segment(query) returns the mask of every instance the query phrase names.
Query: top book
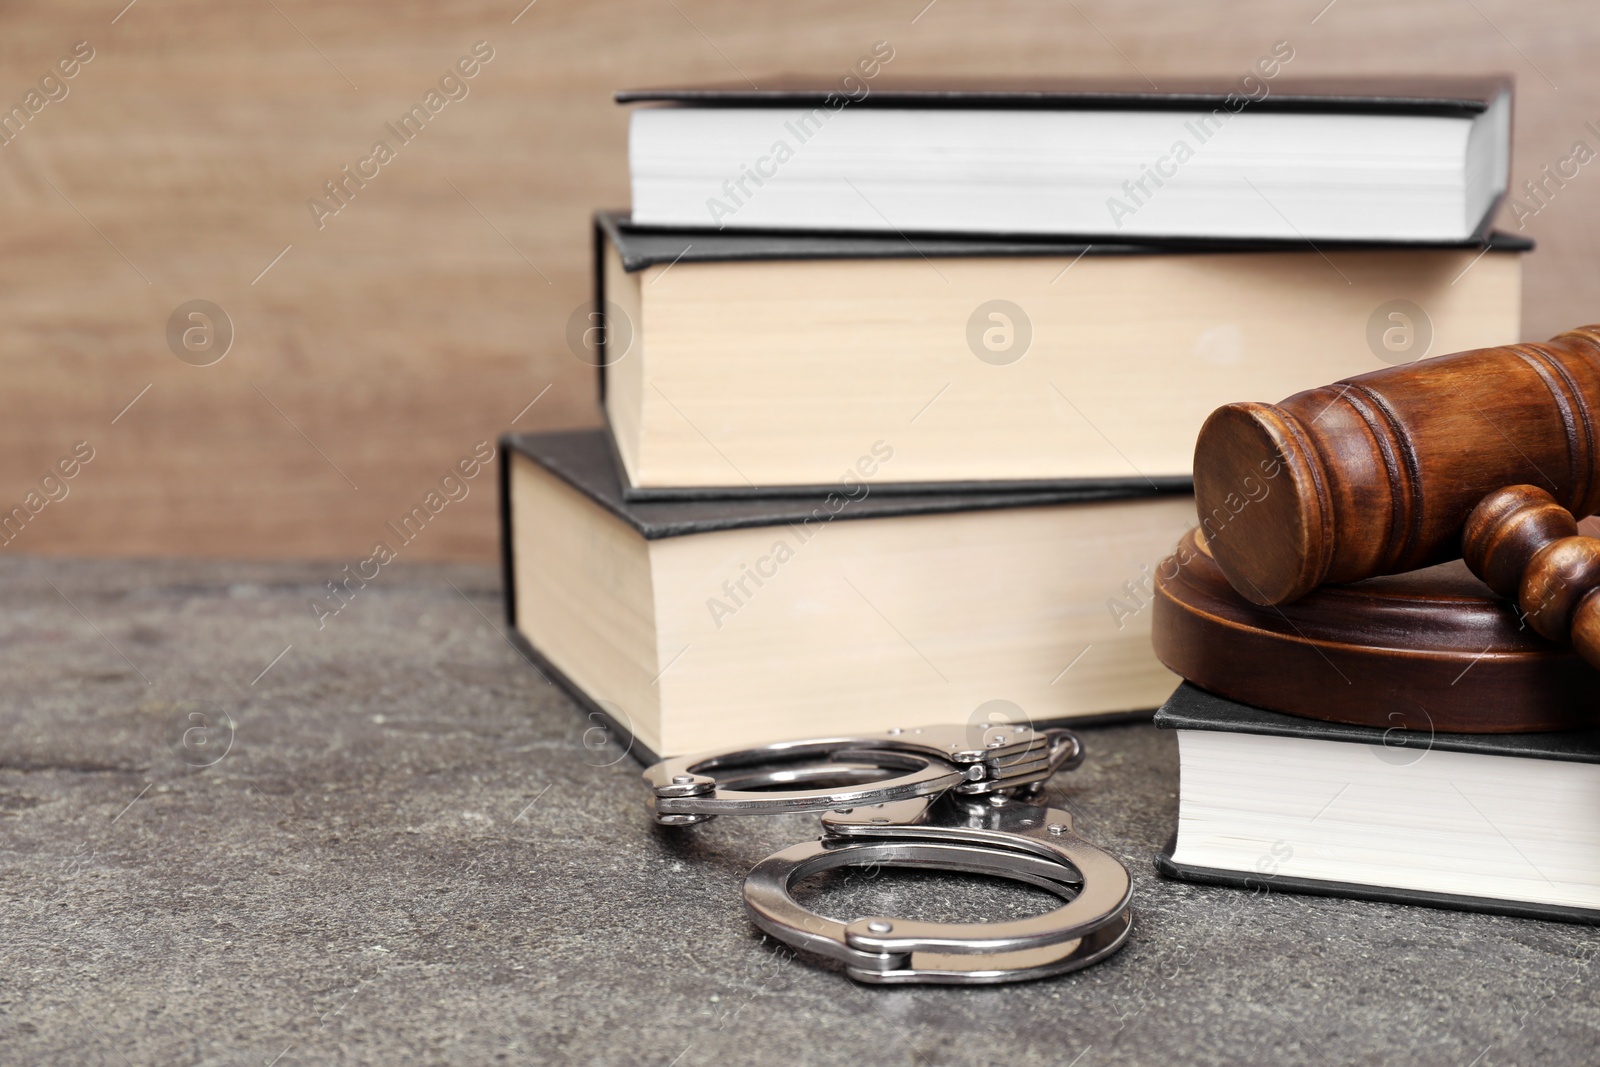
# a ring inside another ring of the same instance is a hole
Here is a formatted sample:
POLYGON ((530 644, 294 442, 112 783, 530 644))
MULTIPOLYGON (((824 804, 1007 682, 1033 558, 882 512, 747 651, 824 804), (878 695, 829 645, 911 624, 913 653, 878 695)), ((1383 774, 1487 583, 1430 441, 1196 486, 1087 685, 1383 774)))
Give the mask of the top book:
POLYGON ((1131 239, 1219 239, 1416 242, 1465 241, 1483 233, 1508 184, 1512 84, 1509 78, 1280 78, 1294 51, 1283 43, 1239 80, 1142 83, 1073 80, 897 82, 880 71, 893 53, 876 51, 839 83, 788 79, 766 85, 632 90, 616 94, 620 103, 645 105, 632 113, 629 144, 633 225, 673 228, 1061 235, 1131 239))

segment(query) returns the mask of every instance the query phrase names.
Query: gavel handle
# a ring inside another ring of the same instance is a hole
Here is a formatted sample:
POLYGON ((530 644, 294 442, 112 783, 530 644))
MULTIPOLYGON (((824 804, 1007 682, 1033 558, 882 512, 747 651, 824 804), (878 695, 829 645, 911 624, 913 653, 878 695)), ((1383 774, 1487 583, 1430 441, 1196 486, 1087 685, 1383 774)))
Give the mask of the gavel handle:
POLYGON ((1600 595, 1600 539, 1579 535, 1576 518, 1543 490, 1530 484, 1505 487, 1486 496, 1469 515, 1462 533, 1463 556, 1469 568, 1497 594, 1515 600, 1526 622, 1539 634, 1554 641, 1568 640, 1590 665, 1600 670, 1600 595))

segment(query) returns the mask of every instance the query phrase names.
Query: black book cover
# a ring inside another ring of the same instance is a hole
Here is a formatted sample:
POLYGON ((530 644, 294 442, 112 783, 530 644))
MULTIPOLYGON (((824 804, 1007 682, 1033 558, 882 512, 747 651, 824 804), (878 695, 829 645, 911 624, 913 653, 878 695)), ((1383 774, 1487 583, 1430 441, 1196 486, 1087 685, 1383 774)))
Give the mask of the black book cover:
POLYGON ((820 509, 835 521, 854 521, 891 516, 933 514, 1145 498, 1156 494, 1149 489, 1075 487, 1018 490, 993 488, 971 493, 929 492, 885 494, 880 485, 867 480, 824 487, 813 493, 700 500, 631 500, 625 495, 606 431, 598 429, 531 434, 512 434, 500 438, 502 470, 508 469, 512 451, 528 457, 623 521, 647 540, 740 528, 763 527, 805 522, 820 509))
MULTIPOLYGON (((1487 735, 1447 734, 1334 724, 1277 713, 1234 702, 1184 683, 1155 715, 1155 726, 1162 729, 1232 732, 1398 747, 1436 748, 1445 751, 1594 763, 1600 762, 1600 731, 1487 735)), ((1256 892, 1286 892, 1339 897, 1567 922, 1600 923, 1600 910, 1579 907, 1379 886, 1192 865, 1173 861, 1177 836, 1153 859, 1157 872, 1167 878, 1194 883, 1247 889, 1256 892)))
MULTIPOLYGON (((886 74, 871 81, 869 93, 851 100, 851 107, 902 108, 1158 110, 1216 109, 1248 93, 1240 78, 1169 78, 1158 89, 1140 78, 1008 78, 916 80, 886 74)), ((1499 96, 1513 90, 1510 75, 1477 76, 1370 76, 1273 79, 1270 92, 1250 102, 1251 110, 1278 112, 1470 116, 1486 111, 1499 96)), ((615 94, 617 103, 662 103, 708 107, 815 107, 844 94, 837 80, 789 75, 770 79, 760 89, 747 83, 624 90, 615 94)))
POLYGON ((1186 682, 1182 684, 1156 714, 1155 725, 1162 729, 1205 730, 1409 748, 1415 747, 1467 753, 1589 763, 1600 763, 1600 730, 1564 732, 1497 734, 1462 734, 1338 724, 1265 710, 1220 697, 1186 682))
MULTIPOLYGON (((1311 246, 1299 240, 1175 239, 1163 241, 1117 242, 1034 236, 906 236, 896 233, 805 231, 711 230, 646 227, 633 224, 626 212, 596 212, 597 265, 606 240, 617 249, 625 270, 631 273, 656 265, 675 263, 845 259, 1060 257, 1236 252, 1312 252, 1311 246)), ((1493 230, 1477 241, 1437 243, 1405 243, 1405 248, 1487 248, 1492 251, 1527 252, 1535 246, 1530 239, 1493 230)), ((1392 249, 1395 243, 1322 241, 1316 247, 1355 251, 1392 249)))
POLYGON ((1600 923, 1600 910, 1569 906, 1388 887, 1202 867, 1172 861, 1175 839, 1153 861, 1158 874, 1170 879, 1198 884, 1247 889, 1257 893, 1284 892, 1456 910, 1537 919, 1591 924, 1600 923))

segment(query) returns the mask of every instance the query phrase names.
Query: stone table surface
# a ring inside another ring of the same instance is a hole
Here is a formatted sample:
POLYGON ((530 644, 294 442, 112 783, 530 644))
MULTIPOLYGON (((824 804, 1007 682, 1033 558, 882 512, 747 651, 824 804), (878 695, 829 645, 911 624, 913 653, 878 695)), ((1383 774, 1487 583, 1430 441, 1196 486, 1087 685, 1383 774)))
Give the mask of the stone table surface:
MULTIPOLYGON (((310 609, 337 565, 63 561, 11 557, 0 562, 0 662, 6 699, 0 763, 1 1063, 288 1065, 322 1063, 841 1064, 1477 1064, 1593 1063, 1600 1058, 1600 1008, 1589 964, 1600 936, 1592 927, 1274 893, 1266 896, 1159 881, 1150 862, 1175 825, 1174 740, 1145 724, 1087 730, 1088 763, 1052 784, 1051 801, 1074 810, 1083 833, 1123 859, 1135 877, 1136 926, 1127 948, 1103 965, 1058 979, 994 988, 869 988, 796 958, 747 923, 739 899, 743 872, 769 852, 816 835, 813 817, 717 821, 685 831, 652 827, 635 763, 540 679, 503 638, 496 572, 488 566, 390 566, 319 630, 310 609)), ((824 910, 970 920, 1023 914, 1042 905, 1037 890, 952 875, 844 872, 809 893, 824 910)))

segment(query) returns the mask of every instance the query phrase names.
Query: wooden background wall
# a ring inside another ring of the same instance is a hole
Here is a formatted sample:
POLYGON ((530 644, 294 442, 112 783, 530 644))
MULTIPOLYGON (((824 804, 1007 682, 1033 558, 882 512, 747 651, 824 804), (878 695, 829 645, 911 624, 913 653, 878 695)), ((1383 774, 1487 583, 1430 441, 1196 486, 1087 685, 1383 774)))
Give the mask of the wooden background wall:
MULTIPOLYGON (((82 39, 96 55, 0 154, 0 511, 19 501, 74 441, 89 440, 96 457, 5 552, 355 558, 478 442, 506 428, 556 428, 595 423, 592 371, 566 351, 563 326, 587 294, 590 210, 627 204, 625 113, 608 99, 615 88, 805 71, 838 76, 880 38, 895 46, 894 74, 1239 74, 1281 38, 1297 49, 1289 73, 1512 71, 1518 80, 1515 181, 1567 155, 1578 138, 1600 150, 1600 69, 1600 23, 1591 4, 1508 0, 1295 0, 1000 2, 920 0, 755 3, 726 0, 536 0, 432 0, 414 3, 287 0, 14 0, 0 8, 0 103, 14 104, 82 39), (306 205, 479 40, 495 52, 469 88, 319 231, 306 205), (167 350, 166 319, 190 299, 215 301, 234 323, 232 350, 211 367, 188 366, 167 350)), ((1600 163, 1594 163, 1526 225, 1541 247, 1527 270, 1526 331, 1535 338, 1599 317, 1600 163)), ((404 553, 409 558, 488 559, 495 544, 492 479, 484 476, 404 553)))

